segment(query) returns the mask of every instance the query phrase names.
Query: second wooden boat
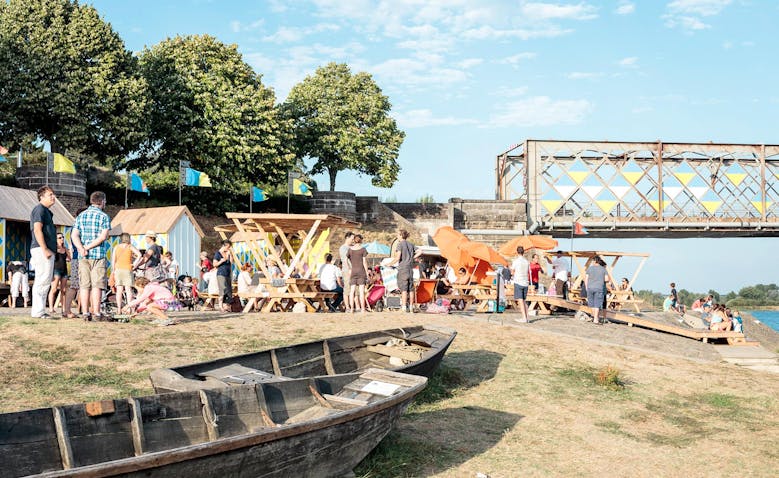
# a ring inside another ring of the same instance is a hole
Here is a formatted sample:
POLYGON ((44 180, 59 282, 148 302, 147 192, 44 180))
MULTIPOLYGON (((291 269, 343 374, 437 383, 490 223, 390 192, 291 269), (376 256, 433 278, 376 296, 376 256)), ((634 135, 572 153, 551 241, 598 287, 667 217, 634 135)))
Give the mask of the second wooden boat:
POLYGON ((437 368, 456 335, 456 331, 451 328, 428 325, 391 329, 333 338, 224 358, 166 369, 159 369, 152 372, 150 378, 156 393, 209 389, 249 383, 264 383, 299 378, 353 373, 371 367, 430 377, 437 368))

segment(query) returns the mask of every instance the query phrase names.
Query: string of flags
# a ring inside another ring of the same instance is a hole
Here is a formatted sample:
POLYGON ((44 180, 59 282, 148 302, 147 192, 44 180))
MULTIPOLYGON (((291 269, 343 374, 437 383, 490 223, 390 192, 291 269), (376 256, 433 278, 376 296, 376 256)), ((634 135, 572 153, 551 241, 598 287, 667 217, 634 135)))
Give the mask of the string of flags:
POLYGON ((185 179, 184 184, 185 186, 204 187, 212 187, 210 179, 208 175, 202 172, 195 170, 191 168, 185 168, 185 179))

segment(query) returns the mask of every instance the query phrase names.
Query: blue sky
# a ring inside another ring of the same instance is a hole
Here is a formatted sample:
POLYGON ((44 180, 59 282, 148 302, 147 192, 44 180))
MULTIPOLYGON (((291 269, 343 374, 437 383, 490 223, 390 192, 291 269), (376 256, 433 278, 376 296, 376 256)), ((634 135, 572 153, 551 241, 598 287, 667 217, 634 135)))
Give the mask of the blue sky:
MULTIPOLYGON (((398 160, 402 168, 397 184, 391 189, 372 188, 369 179, 346 172, 338 174, 337 189, 411 202, 429 193, 441 203, 452 197, 491 199, 495 194, 495 156, 527 138, 591 140, 776 143, 777 75, 775 26, 779 17, 779 2, 751 0, 596 1, 364 0, 258 1, 217 1, 199 0, 118 2, 103 0, 91 2, 122 36, 130 50, 137 51, 176 34, 211 34, 226 43, 236 43, 245 59, 276 92, 277 101, 283 101, 292 86, 329 61, 345 62, 355 71, 369 71, 393 104, 392 114, 407 135, 398 160)), ((720 247, 755 250, 771 258, 770 240, 640 241, 620 242, 620 249, 648 251, 654 255, 642 273, 640 287, 666 289, 669 279, 695 290, 730 289, 757 282, 772 282, 777 262, 757 270, 740 260, 735 271, 710 268, 720 247), (701 263, 691 261, 700 254, 701 263)), ((576 248, 596 248, 591 241, 583 238, 576 248)), ((316 178, 323 187, 328 183, 324 176, 316 178)))

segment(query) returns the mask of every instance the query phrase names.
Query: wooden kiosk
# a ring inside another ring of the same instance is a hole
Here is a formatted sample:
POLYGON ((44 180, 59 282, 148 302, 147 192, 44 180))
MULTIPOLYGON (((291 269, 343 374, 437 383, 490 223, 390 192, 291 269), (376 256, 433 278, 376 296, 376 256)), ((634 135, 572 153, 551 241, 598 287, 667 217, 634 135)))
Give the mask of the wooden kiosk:
POLYGON ((319 291, 319 281, 315 277, 314 258, 326 245, 331 231, 341 228, 356 228, 361 224, 337 216, 322 214, 270 214, 248 213, 226 213, 227 218, 233 220, 232 224, 214 227, 222 238, 227 239, 235 236, 245 243, 252 257, 262 271, 264 276, 260 281, 267 291, 267 295, 255 294, 243 294, 244 298, 267 298, 262 308, 262 312, 270 312, 276 308, 283 311, 291 310, 297 301, 304 303, 308 312, 320 310, 324 305, 324 299, 334 297, 334 293, 323 292, 319 291), (281 270, 282 278, 272 279, 266 263, 267 258, 273 259, 281 270), (300 278, 291 278, 298 266, 303 264, 310 265, 300 278), (290 258, 289 263, 284 259, 285 255, 290 258))

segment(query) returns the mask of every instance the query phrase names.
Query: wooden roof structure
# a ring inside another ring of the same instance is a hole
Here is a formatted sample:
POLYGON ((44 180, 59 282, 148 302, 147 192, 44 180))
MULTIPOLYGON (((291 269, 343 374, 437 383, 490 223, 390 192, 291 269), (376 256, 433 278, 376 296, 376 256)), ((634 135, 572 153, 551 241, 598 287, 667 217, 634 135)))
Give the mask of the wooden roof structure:
MULTIPOLYGON (((273 259, 282 271, 285 279, 289 278, 299 264, 306 263, 316 248, 324 243, 331 229, 360 227, 359 223, 338 216, 323 214, 243 213, 229 212, 225 214, 234 224, 215 226, 215 230, 224 239, 245 242, 250 252, 266 277, 270 277, 265 261, 266 257, 273 259), (287 266, 276 247, 265 247, 264 241, 270 236, 282 244, 282 254, 284 250, 293 258, 287 266), (301 241, 297 248, 293 247, 290 239, 297 235, 301 241), (267 255, 262 251, 267 250, 267 255)), ((309 268, 306 279, 313 271, 309 268)))
MULTIPOLYGON (((39 203, 36 191, 6 186, 0 186, 0 217, 10 221, 25 222, 29 222, 32 209, 39 203)), ((57 199, 53 206, 50 209, 53 214, 53 221, 56 226, 73 226, 74 222, 74 218, 61 202, 57 199)))
POLYGON ((167 207, 162 207, 127 209, 120 210, 112 221, 112 228, 111 235, 117 235, 123 233, 134 235, 144 234, 148 231, 154 231, 158 233, 167 233, 173 229, 182 215, 187 215, 201 238, 205 235, 202 229, 193 215, 186 206, 169 206, 167 207))
POLYGON ((630 278, 629 283, 633 285, 650 254, 646 253, 625 252, 603 251, 550 251, 543 253, 549 258, 551 258, 559 253, 564 257, 571 257, 579 272, 578 275, 571 271, 572 277, 572 282, 571 287, 575 289, 580 287, 585 275, 586 270, 592 263, 596 256, 600 256, 606 264, 606 268, 609 278, 614 285, 618 284, 614 275, 614 268, 622 257, 632 257, 641 258, 640 262, 630 278))

